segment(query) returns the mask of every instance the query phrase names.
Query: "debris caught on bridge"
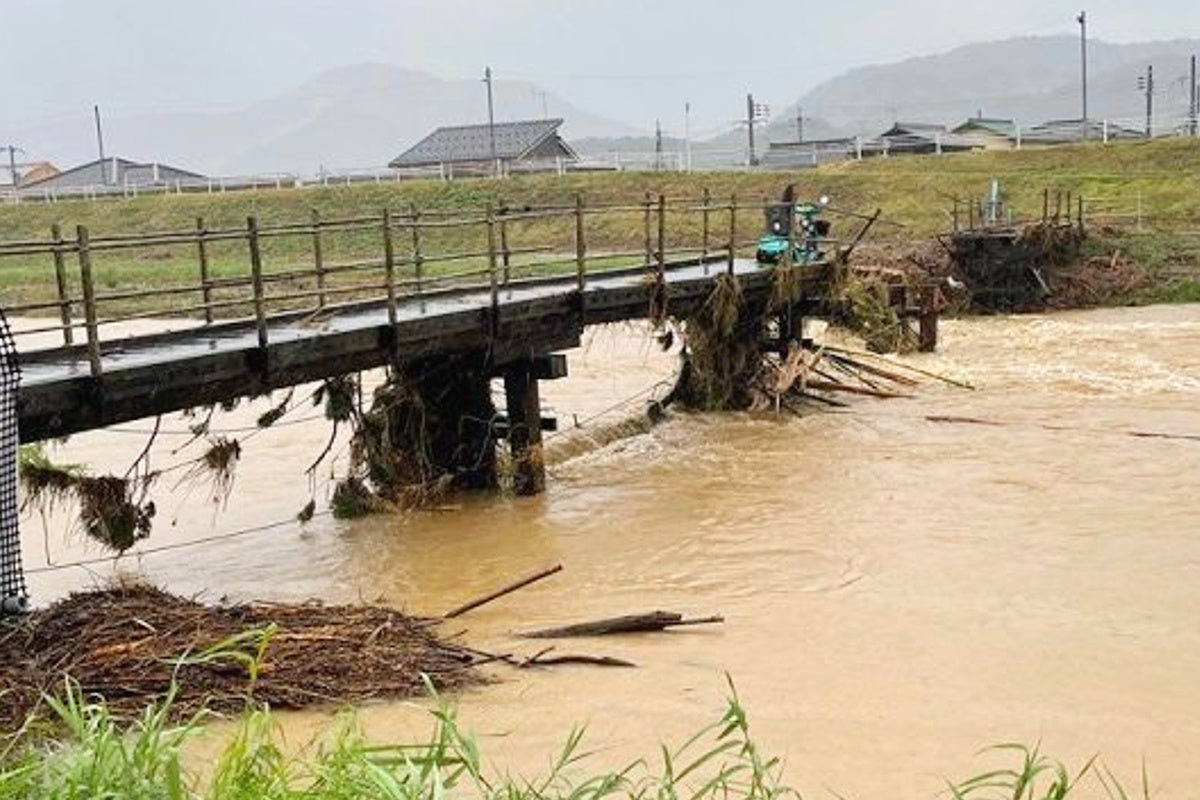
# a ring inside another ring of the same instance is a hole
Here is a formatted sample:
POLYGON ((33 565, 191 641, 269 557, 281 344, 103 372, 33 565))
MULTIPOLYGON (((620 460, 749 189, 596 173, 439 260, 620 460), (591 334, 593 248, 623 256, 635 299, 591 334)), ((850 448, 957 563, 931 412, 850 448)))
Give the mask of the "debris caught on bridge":
POLYGON ((55 509, 74 503, 78 503, 78 527, 82 532, 116 553, 122 553, 149 535, 156 507, 146 495, 157 474, 114 476, 91 476, 82 465, 69 464, 65 465, 53 464, 41 446, 32 445, 20 448, 18 476, 25 495, 21 510, 32 509, 45 516, 55 509))

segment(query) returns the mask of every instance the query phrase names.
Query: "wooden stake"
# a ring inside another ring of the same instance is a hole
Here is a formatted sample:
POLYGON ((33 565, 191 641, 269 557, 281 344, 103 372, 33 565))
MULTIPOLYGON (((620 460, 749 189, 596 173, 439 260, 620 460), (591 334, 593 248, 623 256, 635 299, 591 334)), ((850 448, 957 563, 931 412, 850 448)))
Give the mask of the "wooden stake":
POLYGON ((54 223, 51 227, 51 235, 54 242, 53 249, 53 260, 57 292, 60 309, 60 317, 63 327, 64 345, 71 346, 74 342, 73 330, 71 318, 70 301, 68 296, 67 283, 63 250, 64 241, 61 234, 61 229, 58 223, 54 223))
POLYGON ((575 232, 577 287, 582 294, 586 287, 586 254, 585 231, 584 204, 582 194, 577 193, 575 200, 575 232))
POLYGON ((263 266, 260 245, 258 224, 256 216, 251 216, 247 218, 248 240, 251 264, 251 273, 254 311, 255 314, 259 348, 265 350, 268 345, 268 335, 264 302, 263 266))
POLYGON ((392 220, 390 209, 385 208, 382 213, 382 228, 384 255, 384 261, 389 325, 394 329, 397 322, 395 269, 395 261, 392 231, 392 220))
POLYGON ((320 212, 314 207, 311 211, 312 233, 312 241, 314 264, 318 293, 318 308, 324 308, 327 302, 326 290, 326 277, 323 256, 323 247, 320 212))
POLYGON ((77 228, 77 248, 84 301, 85 322, 87 338, 87 347, 91 376, 99 379, 102 374, 98 333, 96 300, 94 287, 88 229, 80 224, 77 228))

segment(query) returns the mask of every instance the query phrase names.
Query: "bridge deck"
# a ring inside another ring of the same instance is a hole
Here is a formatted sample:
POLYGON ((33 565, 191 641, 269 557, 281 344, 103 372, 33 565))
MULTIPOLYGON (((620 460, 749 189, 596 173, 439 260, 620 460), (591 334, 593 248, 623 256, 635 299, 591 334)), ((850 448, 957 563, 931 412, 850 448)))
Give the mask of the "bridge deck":
MULTIPOLYGON (((419 299, 406 297, 397 302, 395 326, 390 325, 386 303, 376 302, 326 310, 318 319, 307 313, 268 322, 266 348, 260 348, 254 320, 232 322, 104 343, 101 354, 102 376, 93 379, 85 347, 36 351, 22 354, 21 439, 34 441, 310 381, 391 363, 405 364, 465 350, 490 349, 495 366, 576 346, 585 325, 646 317, 648 306, 645 267, 590 274, 581 295, 574 275, 515 282, 499 290, 494 309, 489 287, 444 292, 419 299)), ((688 314, 708 295, 715 276, 727 270, 727 264, 693 262, 665 267, 671 314, 688 314)), ((748 295, 770 291, 772 275, 752 260, 737 260, 732 267, 748 295)), ((806 276, 814 286, 824 275, 815 269, 806 276)))

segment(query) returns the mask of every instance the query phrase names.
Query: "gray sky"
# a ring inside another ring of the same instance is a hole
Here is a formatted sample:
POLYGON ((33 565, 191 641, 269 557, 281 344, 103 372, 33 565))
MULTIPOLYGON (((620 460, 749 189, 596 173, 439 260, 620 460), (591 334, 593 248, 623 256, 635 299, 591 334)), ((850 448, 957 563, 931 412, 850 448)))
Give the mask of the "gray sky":
MULTIPOLYGON (((939 52, 961 44, 1021 35, 1075 34, 1080 2, 1052 0, 911 0, 902 4, 877 0, 593 0, 499 0, 491 3, 463 0, 340 0, 334 3, 291 0, 0 0, 0 74, 4 75, 0 127, 74 114, 98 101, 109 113, 228 108, 273 96, 330 67, 374 60, 419 69, 447 78, 475 78, 490 63, 499 78, 521 78, 557 92, 581 108, 647 129, 659 115, 668 127, 679 127, 684 101, 692 102, 694 130, 700 133, 726 125, 741 112, 746 91, 780 107, 815 84, 850 67, 939 52)), ((1091 0, 1087 2, 1091 35, 1115 43, 1200 35, 1200 4, 1193 0, 1091 0)))

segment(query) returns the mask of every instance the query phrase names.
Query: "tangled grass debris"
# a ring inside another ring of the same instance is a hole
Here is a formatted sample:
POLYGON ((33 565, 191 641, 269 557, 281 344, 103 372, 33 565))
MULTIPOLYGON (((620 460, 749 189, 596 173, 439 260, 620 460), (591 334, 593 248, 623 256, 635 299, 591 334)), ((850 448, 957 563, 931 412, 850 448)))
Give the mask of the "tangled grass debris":
POLYGON ((172 713, 187 716, 205 708, 224 712, 241 711, 248 701, 283 708, 363 703, 376 698, 403 698, 424 692, 423 674, 439 688, 452 688, 479 681, 470 652, 437 640, 427 621, 383 607, 267 604, 206 605, 145 586, 127 586, 73 595, 32 616, 0 622, 0 723, 9 730, 15 730, 70 678, 85 697, 102 696, 113 715, 132 718, 148 702, 172 696, 172 713))

